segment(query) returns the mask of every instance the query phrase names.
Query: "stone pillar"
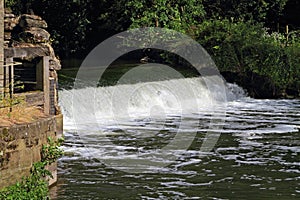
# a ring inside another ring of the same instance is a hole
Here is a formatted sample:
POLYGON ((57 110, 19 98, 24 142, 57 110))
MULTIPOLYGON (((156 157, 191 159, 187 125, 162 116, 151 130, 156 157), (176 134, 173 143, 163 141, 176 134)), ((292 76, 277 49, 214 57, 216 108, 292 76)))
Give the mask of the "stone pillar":
POLYGON ((56 101, 55 101, 57 97, 56 96, 56 81, 55 79, 51 77, 50 79, 49 77, 50 88, 49 92, 50 90, 50 115, 54 115, 56 114, 56 110, 55 105, 56 101))
POLYGON ((14 71, 13 58, 7 58, 5 59, 4 74, 4 95, 6 96, 8 95, 10 99, 11 98, 13 97, 14 85, 14 71))
POLYGON ((0 69, 0 95, 4 95, 2 96, 7 97, 9 93, 11 85, 10 83, 11 81, 10 76, 11 78, 11 66, 9 65, 12 65, 12 58, 7 58, 9 59, 4 59, 4 62, 0 62, 2 63, 0 69))
POLYGON ((49 74, 49 58, 48 56, 44 56, 41 60, 36 67, 36 78, 37 82, 36 89, 41 90, 43 91, 44 95, 44 113, 48 115, 50 114, 50 93, 49 74))
POLYGON ((4 0, 0 0, 0 96, 3 95, 4 91, 4 67, 3 69, 4 63, 4 0))

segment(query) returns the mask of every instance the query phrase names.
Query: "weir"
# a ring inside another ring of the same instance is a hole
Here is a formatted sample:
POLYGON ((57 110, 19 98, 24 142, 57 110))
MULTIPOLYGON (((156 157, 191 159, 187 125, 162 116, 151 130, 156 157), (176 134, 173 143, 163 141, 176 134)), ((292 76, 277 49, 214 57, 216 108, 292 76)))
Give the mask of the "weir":
MULTIPOLYGON (((156 138, 159 142, 158 135, 168 133, 171 138, 175 137, 174 141, 164 147, 166 152, 172 149, 187 149, 196 135, 200 126, 205 130, 214 129, 213 133, 209 133, 210 140, 203 145, 202 151, 210 151, 213 145, 217 140, 218 134, 215 139, 212 137, 221 126, 226 113, 227 99, 232 101, 246 96, 241 88, 235 85, 225 83, 219 85, 218 77, 212 76, 207 77, 201 77, 174 79, 159 81, 142 82, 131 84, 119 84, 114 86, 93 88, 91 87, 83 87, 79 89, 63 90, 59 91, 60 103, 64 117, 64 128, 66 137, 71 137, 73 141, 67 144, 66 152, 71 152, 76 155, 84 157, 89 157, 104 160, 115 168, 129 170, 133 167, 136 172, 140 172, 148 168, 160 166, 171 161, 175 155, 160 154, 156 156, 162 159, 160 164, 155 162, 149 161, 147 153, 139 152, 143 159, 136 164, 137 160, 134 161, 130 159, 141 159, 130 152, 130 148, 134 151, 139 148, 123 145, 114 147, 109 138, 114 136, 127 137, 132 137, 132 141, 138 142, 140 138, 156 138), (211 83, 211 92, 207 86, 207 82, 211 83), (79 137, 73 138, 74 132, 79 137), (125 166, 121 163, 126 160, 125 166), (79 147, 74 144, 80 143, 79 147), (111 163, 112 160, 117 163, 111 163)), ((166 141, 162 138, 160 142, 166 141)))
POLYGON ((120 84, 113 86, 93 88, 91 87, 86 87, 78 89, 66 90, 59 91, 60 101, 65 117, 66 123, 73 119, 78 118, 80 124, 87 123, 95 117, 99 120, 104 123, 110 120, 121 118, 129 120, 133 120, 139 117, 151 117, 151 115, 180 114, 213 110, 215 104, 226 105, 227 100, 235 100, 239 98, 245 97, 245 93, 243 89, 234 84, 230 84, 223 82, 226 86, 220 85, 216 77, 201 77, 174 79, 162 81, 148 82, 129 84, 120 84), (206 82, 208 79, 213 86, 214 90, 210 91, 207 87, 206 82))
POLYGON ((216 100, 210 95, 212 95, 205 86, 205 81, 201 78, 188 78, 186 79, 179 79, 131 84, 122 84, 113 86, 93 88, 89 87, 85 88, 69 90, 64 90, 59 92, 60 102, 67 121, 70 119, 77 119, 76 115, 80 117, 78 119, 80 124, 88 123, 91 120, 97 119, 104 123, 114 119, 122 119, 133 120, 139 117, 151 117, 151 115, 180 114, 183 112, 196 111, 200 109, 207 110, 211 109, 216 100))

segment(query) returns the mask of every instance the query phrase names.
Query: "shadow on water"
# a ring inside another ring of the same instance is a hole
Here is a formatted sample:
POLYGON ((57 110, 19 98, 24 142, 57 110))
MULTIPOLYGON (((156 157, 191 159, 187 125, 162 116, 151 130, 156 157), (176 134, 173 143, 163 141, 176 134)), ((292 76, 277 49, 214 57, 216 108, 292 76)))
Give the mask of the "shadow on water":
MULTIPOLYGON (((100 87, 116 85, 122 76, 131 70, 137 67, 147 64, 147 68, 151 68, 152 60, 148 63, 141 62, 141 58, 145 55, 138 51, 134 51, 124 55, 116 60, 108 66, 103 74, 99 80, 98 86, 100 87)), ((83 61, 82 59, 68 59, 62 61, 62 69, 58 72, 59 78, 59 85, 61 89, 70 89, 72 88, 78 71, 83 61)), ((178 64, 171 65, 167 62, 163 61, 158 63, 170 67, 179 72, 182 76, 187 78, 190 77, 195 77, 199 76, 199 72, 188 63, 183 66, 178 64)), ((92 71, 98 69, 92 68, 84 68, 92 71)), ((154 65, 152 70, 156 70, 154 65)), ((165 77, 166 81, 169 77, 165 77)))

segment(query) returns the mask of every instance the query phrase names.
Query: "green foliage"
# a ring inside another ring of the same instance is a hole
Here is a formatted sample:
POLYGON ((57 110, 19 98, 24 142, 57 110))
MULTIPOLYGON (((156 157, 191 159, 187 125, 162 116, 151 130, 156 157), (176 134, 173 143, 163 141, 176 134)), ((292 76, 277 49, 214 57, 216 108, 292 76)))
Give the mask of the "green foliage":
POLYGON ((45 165, 50 164, 54 162, 60 157, 63 155, 63 151, 59 148, 64 140, 61 138, 55 141, 50 137, 48 137, 48 144, 44 145, 43 145, 42 149, 41 154, 42 161, 45 165))
POLYGON ((300 41, 298 41, 298 43, 294 45, 286 47, 285 50, 287 56, 286 59, 286 63, 288 64, 289 68, 289 72, 290 76, 288 76, 287 87, 287 88, 298 91, 300 94, 300 41))
POLYGON ((132 20, 131 28, 146 27, 161 27, 170 29, 185 33, 189 33, 195 25, 196 25, 203 19, 205 12, 201 1, 193 0, 158 0, 152 1, 142 0, 133 0, 127 2, 126 7, 127 8, 126 13, 130 16, 131 22, 132 20))
POLYGON ((253 25, 249 22, 245 22, 234 23, 226 19, 224 20, 208 20, 202 23, 199 27, 197 35, 197 41, 206 48, 206 49, 214 58, 217 65, 222 71, 227 70, 238 72, 242 72, 244 63, 243 57, 244 49, 249 47, 249 45, 254 46, 260 43, 264 33, 265 33, 261 25, 253 25))
POLYGON ((49 27, 50 33, 52 37, 53 41, 52 45, 57 49, 59 53, 66 52, 67 55, 84 50, 86 46, 84 42, 86 38, 87 29, 90 22, 87 17, 86 8, 85 8, 89 1, 67 0, 58 0, 54 1, 44 0, 28 0, 29 7, 38 15, 42 16, 47 22, 49 27))
POLYGON ((279 19, 288 0, 261 0, 257 1, 241 0, 217 0, 219 1, 211 0, 203 0, 203 4, 205 8, 206 14, 207 12, 206 19, 229 19, 235 22, 242 21, 250 21, 261 22, 265 23, 269 25, 277 23, 279 19))
POLYGON ((265 28, 260 24, 252 24, 249 22, 232 22, 228 20, 208 20, 200 25, 198 31, 197 39, 213 57, 217 65, 221 71, 226 71, 235 72, 244 75, 254 73, 264 77, 267 77, 278 90, 284 90, 291 87, 296 89, 299 84, 300 71, 299 64, 299 54, 300 50, 299 46, 300 42, 296 39, 288 41, 287 40, 285 35, 278 33, 269 34, 265 28))
POLYGON ((20 97, 16 98, 12 98, 2 95, 0 95, 0 108, 11 107, 13 106, 21 103, 24 102, 24 99, 20 97))
POLYGON ((46 170, 45 167, 50 164, 54 162, 63 154, 62 150, 58 148, 63 140, 61 139, 55 141, 49 137, 48 140, 48 144, 43 146, 42 151, 41 149, 42 159, 40 162, 34 163, 31 169, 31 173, 28 177, 24 177, 21 182, 16 183, 16 184, 6 188, 0 191, 0 200, 44 200, 49 199, 48 192, 49 192, 47 183, 45 180, 46 177, 51 177, 50 171, 46 170))
MULTIPOLYGON (((205 14, 202 1, 192 0, 156 0, 152 1, 142 0, 131 0, 126 3, 126 13, 131 21, 130 28, 155 27, 165 28, 163 34, 152 33, 152 36, 149 30, 149 38, 148 43, 154 44, 157 43, 162 43, 167 44, 174 49, 181 48, 184 43, 183 39, 176 42, 170 43, 170 39, 182 37, 174 31, 187 34, 192 37, 195 35, 194 31, 197 26, 203 19, 205 14)), ((177 56, 170 53, 152 49, 151 52, 144 50, 144 54, 151 59, 164 63, 168 63, 172 65, 177 65, 181 59, 177 56)), ((134 36, 125 42, 127 46, 134 45, 136 39, 140 37, 142 34, 138 34, 138 37, 134 36)))
POLYGON ((203 0, 199 1, 195 0, 155 0, 151 1, 143 0, 100 0, 51 0, 6 0, 6 6, 11 7, 15 13, 27 13, 32 10, 35 14, 39 15, 47 21, 55 50, 60 56, 67 57, 72 55, 83 56, 82 52, 88 52, 97 44, 103 40, 114 34, 127 29, 128 27, 133 28, 148 26, 169 28, 193 36, 195 27, 205 19, 229 19, 235 22, 251 20, 257 22, 263 22, 268 26, 275 26, 288 0, 262 0, 258 1, 238 0, 203 0))
POLYGON ((1 191, 0 192, 0 199, 3 200, 29 200, 27 199, 38 200, 49 199, 48 196, 48 187, 47 183, 38 176, 37 175, 32 173, 29 177, 25 178, 20 182, 1 191))

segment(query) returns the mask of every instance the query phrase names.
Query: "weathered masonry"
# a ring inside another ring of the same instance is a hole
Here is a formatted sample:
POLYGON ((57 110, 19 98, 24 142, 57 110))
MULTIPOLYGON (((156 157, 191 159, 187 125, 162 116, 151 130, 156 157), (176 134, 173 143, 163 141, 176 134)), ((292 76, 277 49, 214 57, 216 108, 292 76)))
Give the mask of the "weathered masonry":
MULTIPOLYGON (((41 156, 40 152, 43 144, 47 144, 47 137, 55 138, 60 136, 62 128, 62 115, 56 116, 50 116, 46 118, 40 119, 33 123, 0 128, 0 189, 13 184, 23 179, 21 178, 29 175, 32 164, 41 160, 41 156)), ((50 166, 50 170, 54 178, 49 182, 50 185, 56 182, 56 162, 50 166)))
MULTIPOLYGON (((41 160, 40 152, 43 144, 47 144, 47 137, 57 138, 61 136, 62 132, 62 116, 58 105, 57 88, 57 75, 56 71, 60 69, 61 65, 49 43, 50 35, 46 30, 48 24, 38 16, 25 14, 20 16, 16 16, 11 13, 6 13, 4 17, 5 38, 4 45, 4 61, 0 68, 0 98, 8 97, 13 98, 20 96, 24 97, 28 106, 38 106, 43 108, 44 116, 34 122, 9 126, 4 126, 0 124, 0 189, 20 181, 23 176, 29 175, 32 164, 41 160)), ((56 180, 56 164, 49 167, 55 178, 49 181, 52 185, 56 180)))
POLYGON ((5 29, 4 64, 0 71, 0 95, 12 95, 12 93, 22 93, 27 92, 27 93, 35 91, 35 96, 40 96, 40 99, 43 99, 44 110, 45 114, 49 114, 54 115, 60 112, 57 104, 57 75, 56 71, 60 69, 61 67, 59 60, 57 59, 51 46, 49 43, 50 34, 45 29, 47 26, 46 22, 38 16, 25 14, 18 17, 16 17, 12 14, 5 14, 5 29), (19 86, 22 85, 22 90, 19 86))

